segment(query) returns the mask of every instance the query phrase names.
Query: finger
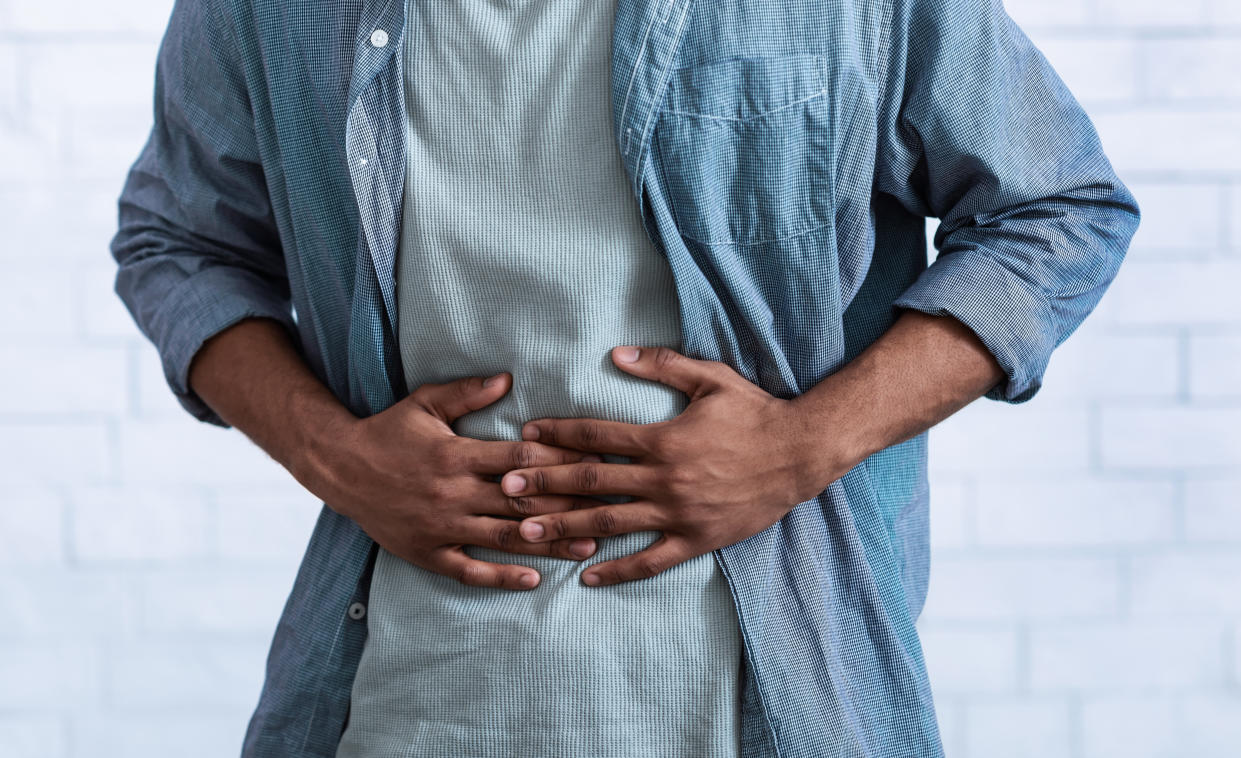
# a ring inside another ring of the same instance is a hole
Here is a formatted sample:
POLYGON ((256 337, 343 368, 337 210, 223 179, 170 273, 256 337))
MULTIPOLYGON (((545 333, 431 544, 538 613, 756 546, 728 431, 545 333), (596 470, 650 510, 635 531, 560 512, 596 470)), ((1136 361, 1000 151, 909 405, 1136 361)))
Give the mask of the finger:
POLYGON ((515 520, 481 517, 464 520, 458 538, 464 543, 514 553, 547 556, 579 561, 593 555, 598 544, 592 538, 570 538, 538 543, 528 542, 521 537, 518 531, 520 522, 515 520))
POLYGON ((452 547, 439 549, 436 556, 431 562, 430 569, 435 572, 455 579, 461 583, 469 586, 519 590, 531 589, 538 585, 541 578, 536 570, 516 564, 499 564, 478 560, 466 555, 461 547, 452 547))
POLYGON ((515 469, 581 462, 589 456, 595 460, 602 460, 597 454, 553 446, 547 443, 531 441, 481 440, 459 436, 456 446, 460 451, 462 464, 467 470, 481 474, 502 474, 515 469))
POLYGON ((545 418, 525 423, 520 434, 524 440, 536 440, 542 443, 578 450, 611 453, 628 456, 640 456, 650 452, 650 446, 647 440, 651 427, 660 424, 635 424, 591 418, 545 418))
POLYGON ((663 535, 645 549, 624 557, 591 565, 582 574, 582 582, 591 586, 604 586, 652 577, 695 556, 693 551, 684 541, 663 535))
POLYGON ((604 505, 599 507, 525 519, 519 522, 519 535, 530 542, 587 537, 603 537, 645 530, 661 530, 668 525, 664 511, 651 501, 635 500, 625 503, 604 505))
POLYGON ((662 383, 680 390, 693 400, 721 389, 734 371, 724 363, 691 358, 665 346, 653 347, 617 346, 611 352, 614 363, 620 368, 630 374, 662 383))
POLYGON ((501 478, 501 487, 504 493, 511 496, 539 494, 582 494, 589 495, 608 494, 647 495, 653 492, 655 475, 650 466, 637 463, 612 464, 608 463, 581 462, 576 463, 512 470, 501 478))
POLYGON ((503 493, 498 482, 477 480, 471 489, 475 491, 462 497, 467 498, 473 507, 472 512, 479 515, 505 516, 518 518, 597 507, 608 501, 584 495, 570 495, 552 494, 509 496, 503 493))
POLYGON ((492 377, 470 376, 443 383, 425 383, 416 388, 403 402, 413 403, 449 424, 465 414, 491 404, 505 395, 511 383, 511 374, 504 372, 492 377))

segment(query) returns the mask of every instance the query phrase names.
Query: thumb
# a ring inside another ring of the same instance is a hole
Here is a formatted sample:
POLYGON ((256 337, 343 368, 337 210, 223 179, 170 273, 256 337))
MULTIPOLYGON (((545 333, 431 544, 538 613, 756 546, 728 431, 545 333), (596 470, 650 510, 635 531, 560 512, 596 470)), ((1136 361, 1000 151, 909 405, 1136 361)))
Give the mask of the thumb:
POLYGON ((614 363, 621 369, 628 373, 665 384, 681 391, 693 400, 716 391, 724 385, 719 370, 722 364, 716 362, 691 358, 665 346, 655 347, 617 346, 611 352, 614 363))
POLYGON ((459 417, 493 403, 505 395, 511 386, 511 373, 502 372, 491 377, 470 376, 443 383, 424 383, 414 390, 406 400, 418 404, 432 415, 451 425, 459 417))

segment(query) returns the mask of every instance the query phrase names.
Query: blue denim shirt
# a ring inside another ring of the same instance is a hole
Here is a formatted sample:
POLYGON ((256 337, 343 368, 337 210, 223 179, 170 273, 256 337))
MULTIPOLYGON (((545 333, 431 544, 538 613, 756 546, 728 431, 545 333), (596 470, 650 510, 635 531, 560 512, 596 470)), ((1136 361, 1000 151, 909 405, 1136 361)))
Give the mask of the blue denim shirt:
MULTIPOLYGON (((1006 373, 985 397, 1016 404, 1036 394, 1050 355, 1091 311, 1115 275, 1139 221, 1139 208, 1106 159, 1093 125, 1042 54, 993 0, 620 0, 613 31, 612 100, 616 145, 649 236, 670 262, 680 299, 685 354, 724 362, 773 395, 788 398, 808 390, 875 340, 905 307, 958 318, 976 333, 1006 373), (927 266, 924 218, 938 217, 935 261, 927 266)), ((378 413, 406 394, 394 333, 394 264, 405 170, 401 49, 406 20, 403 0, 260 2, 253 0, 178 0, 161 48, 156 74, 154 127, 124 186, 112 253, 118 263, 116 291, 159 351, 171 390, 197 419, 225 425, 187 386, 188 363, 205 339, 245 317, 270 317, 285 323, 312 369, 357 416, 378 413)), ((926 433, 869 457, 765 531, 714 552, 736 603, 745 647, 744 745, 752 756, 937 757, 943 753, 915 622, 924 602, 928 571, 926 433)), ((359 527, 324 505, 273 640, 263 692, 244 739, 244 756, 332 756, 347 718, 350 689, 367 626, 347 609, 366 600, 375 544, 359 527)))

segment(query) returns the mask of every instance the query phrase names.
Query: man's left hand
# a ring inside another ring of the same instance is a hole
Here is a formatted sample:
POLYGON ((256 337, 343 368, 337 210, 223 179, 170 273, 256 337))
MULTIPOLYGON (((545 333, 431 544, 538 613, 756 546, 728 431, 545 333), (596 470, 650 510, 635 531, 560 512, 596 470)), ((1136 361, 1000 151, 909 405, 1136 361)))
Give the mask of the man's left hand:
POLYGON ((542 418, 524 424, 522 438, 589 452, 628 455, 630 463, 581 462, 516 469, 505 474, 500 485, 508 496, 552 494, 631 495, 632 501, 525 518, 519 533, 532 542, 578 537, 600 537, 646 530, 659 530, 663 535, 645 549, 619 559, 597 563, 582 573, 587 585, 609 585, 653 576, 691 558, 734 543, 766 529, 799 503, 816 495, 856 463, 840 445, 823 445, 826 436, 796 401, 774 397, 722 362, 692 359, 666 347, 640 348, 625 346, 612 349, 613 362, 624 372, 671 386, 688 395, 690 403, 676 418, 642 425, 588 418, 542 418))

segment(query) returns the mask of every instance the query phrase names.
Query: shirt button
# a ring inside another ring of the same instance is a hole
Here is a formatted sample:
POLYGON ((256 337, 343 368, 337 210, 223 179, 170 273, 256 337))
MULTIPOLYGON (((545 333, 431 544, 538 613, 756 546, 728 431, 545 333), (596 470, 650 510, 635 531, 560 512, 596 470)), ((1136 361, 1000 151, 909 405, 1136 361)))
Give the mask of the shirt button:
POLYGON ((354 620, 361 620, 366 614, 366 607, 363 603, 355 602, 350 605, 347 611, 349 617, 354 620))
POLYGON ((370 37, 370 41, 373 46, 379 48, 385 47, 388 43, 389 39, 388 33, 382 29, 376 29, 370 37))

